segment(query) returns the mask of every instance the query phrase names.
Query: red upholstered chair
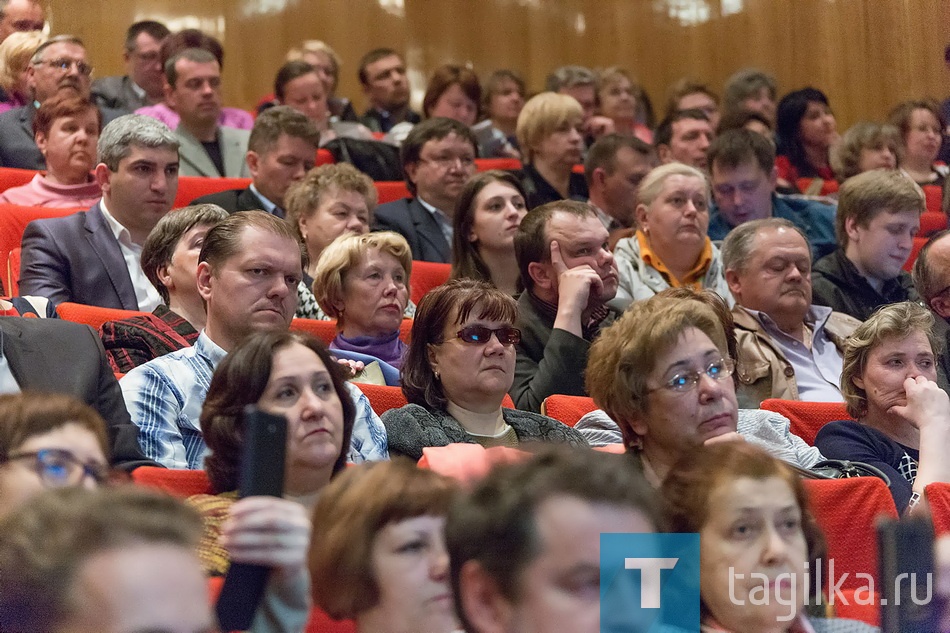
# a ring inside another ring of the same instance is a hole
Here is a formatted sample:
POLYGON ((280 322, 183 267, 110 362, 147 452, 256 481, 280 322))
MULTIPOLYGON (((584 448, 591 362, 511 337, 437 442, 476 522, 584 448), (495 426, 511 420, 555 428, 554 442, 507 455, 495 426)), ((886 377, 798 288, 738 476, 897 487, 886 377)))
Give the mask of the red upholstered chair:
POLYGON ((914 264, 922 248, 929 239, 925 237, 913 237, 913 244, 911 253, 904 265, 903 269, 908 272, 911 272, 914 264))
POLYGON ((928 212, 938 213, 942 214, 942 204, 943 190, 941 186, 937 185, 923 185, 922 188, 924 192, 926 201, 926 208, 928 212))
POLYGON ((426 293, 433 288, 445 283, 449 278, 451 271, 451 265, 445 263, 418 261, 413 261, 410 279, 410 297, 413 302, 417 304, 426 293))
POLYGON ((480 158, 475 160, 476 168, 478 172, 493 170, 508 170, 510 171, 522 169, 522 164, 520 160, 513 158, 480 158))
POLYGON ((69 302, 65 302, 58 305, 56 309, 59 316, 62 319, 86 324, 97 330, 105 321, 118 320, 146 314, 146 312, 99 307, 69 302))
POLYGON ((334 164, 336 160, 332 153, 326 149, 321 148, 317 150, 316 159, 316 165, 319 166, 327 164, 334 164))
POLYGON ((920 215, 920 227, 919 236, 926 237, 947 228, 947 216, 940 212, 932 212, 928 210, 920 215))
POLYGON ((406 184, 404 181, 376 181, 374 184, 378 193, 378 203, 381 204, 398 200, 403 198, 410 197, 410 193, 406 184))
POLYGON ((572 427, 586 414, 598 408, 592 398, 557 394, 549 396, 542 401, 541 410, 542 414, 560 421, 565 424, 572 427))
MULTIPOLYGON (((356 385, 366 395, 374 411, 379 415, 388 410, 401 407, 406 405, 407 401, 400 387, 360 383, 356 385)), ((515 408, 510 396, 506 394, 501 405, 505 408, 515 408)))
MULTIPOLYGON (((315 337, 321 340, 328 346, 336 335, 336 321, 324 321, 312 319, 306 319, 294 318, 291 323, 290 329, 309 333, 315 337)), ((400 328, 400 339, 406 342, 410 341, 410 335, 413 319, 403 319, 400 328)))
POLYGON ((814 445, 814 441, 817 433, 823 425, 831 421, 851 419, 843 403, 826 403, 808 402, 774 399, 766 399, 760 404, 760 408, 778 413, 788 418, 791 423, 791 432, 799 437, 810 445, 814 445))
POLYGON ((174 203, 174 208, 180 208, 186 206, 192 201, 199 197, 232 189, 246 189, 251 183, 251 178, 214 178, 190 176, 180 176, 177 194, 174 203))
POLYGON ((4 293, 8 296, 18 296, 18 281, 20 269, 20 261, 21 247, 16 247, 10 251, 8 256, 5 276, 3 279, 3 285, 4 293))
MULTIPOLYGON (((828 551, 827 577, 823 579, 826 589, 841 579, 839 586, 847 599, 848 594, 867 586, 866 577, 860 577, 856 574, 866 574, 873 578, 875 587, 879 587, 876 524, 880 517, 897 518, 898 514, 888 488, 881 479, 874 477, 860 477, 848 479, 826 480, 804 480, 809 499, 809 506, 826 539, 828 551), (833 578, 831 564, 833 560, 833 578)), ((849 599, 851 605, 835 604, 836 612, 843 617, 855 617, 877 626, 878 613, 876 608, 861 608, 849 599)))
POLYGON ((939 536, 950 532, 950 483, 941 482, 928 484, 925 489, 925 497, 930 507, 935 533, 939 536))
POLYGON ((199 494, 212 494, 213 492, 205 471, 201 470, 169 469, 158 467, 142 466, 132 471, 132 479, 135 484, 164 491, 176 497, 184 498, 199 494))
POLYGON ((31 181, 36 174, 41 172, 34 170, 0 167, 0 191, 4 191, 10 188, 26 184, 31 181))
POLYGON ((66 216, 84 209, 64 209, 44 207, 27 207, 15 205, 0 204, 0 262, 8 261, 9 254, 13 249, 21 246, 22 236, 27 225, 33 220, 66 216))

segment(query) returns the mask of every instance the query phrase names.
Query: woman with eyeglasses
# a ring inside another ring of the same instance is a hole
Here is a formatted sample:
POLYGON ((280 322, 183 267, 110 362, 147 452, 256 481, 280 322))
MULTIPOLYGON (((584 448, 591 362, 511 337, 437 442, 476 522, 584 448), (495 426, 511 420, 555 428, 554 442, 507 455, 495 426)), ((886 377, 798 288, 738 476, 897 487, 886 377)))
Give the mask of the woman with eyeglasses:
POLYGON ((382 420, 387 429, 390 454, 419 459, 425 446, 443 446, 453 443, 476 443, 486 447, 514 446, 531 441, 567 442, 573 445, 587 445, 579 433, 557 421, 535 413, 503 408, 502 403, 514 380, 515 346, 520 342, 521 332, 513 326, 517 316, 517 305, 512 297, 484 282, 467 279, 453 279, 427 293, 419 304, 411 332, 411 341, 401 370, 402 390, 409 404, 383 413, 382 420))
POLYGON ((4 515, 45 489, 78 486, 94 488, 105 483, 109 477, 108 450, 105 423, 96 411, 87 405, 69 396, 58 394, 26 392, 0 396, 0 476, 0 516, 4 515))

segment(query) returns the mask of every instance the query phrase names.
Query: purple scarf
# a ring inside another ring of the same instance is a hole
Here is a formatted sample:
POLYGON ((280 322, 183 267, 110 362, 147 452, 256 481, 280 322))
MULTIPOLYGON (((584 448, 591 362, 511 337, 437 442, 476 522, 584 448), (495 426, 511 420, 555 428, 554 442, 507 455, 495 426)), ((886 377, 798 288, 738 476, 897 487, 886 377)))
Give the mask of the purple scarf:
POLYGON ((337 349, 365 354, 379 359, 398 369, 401 368, 405 352, 408 348, 407 344, 399 339, 399 332, 398 330, 389 335, 381 337, 359 336, 348 340, 340 332, 332 341, 329 349, 337 349))

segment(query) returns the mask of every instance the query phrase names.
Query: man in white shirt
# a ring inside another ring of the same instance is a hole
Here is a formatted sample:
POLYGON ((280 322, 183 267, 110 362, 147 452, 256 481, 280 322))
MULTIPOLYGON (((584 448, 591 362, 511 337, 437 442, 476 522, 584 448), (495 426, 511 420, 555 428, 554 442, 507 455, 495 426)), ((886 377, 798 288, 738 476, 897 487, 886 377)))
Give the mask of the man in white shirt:
POLYGON ((158 293, 146 277, 140 266, 141 248, 149 232, 172 207, 178 187, 178 142, 174 134, 162 123, 142 115, 126 115, 107 125, 98 140, 98 164, 95 169, 95 176, 103 191, 103 199, 88 211, 57 218, 37 220, 27 226, 22 240, 20 286, 20 294, 44 296, 54 303, 69 301, 104 307, 151 312, 161 301, 158 293))

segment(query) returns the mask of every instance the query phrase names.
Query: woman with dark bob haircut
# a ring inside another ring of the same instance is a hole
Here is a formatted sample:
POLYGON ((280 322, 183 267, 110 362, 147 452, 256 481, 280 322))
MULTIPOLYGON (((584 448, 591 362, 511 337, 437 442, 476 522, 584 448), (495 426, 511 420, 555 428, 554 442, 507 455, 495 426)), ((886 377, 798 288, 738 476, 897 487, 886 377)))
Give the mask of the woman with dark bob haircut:
POLYGON ((444 446, 451 443, 477 443, 483 446, 515 446, 524 441, 548 441, 587 445, 579 433, 557 421, 539 414, 501 407, 514 379, 515 347, 521 340, 521 331, 514 327, 517 317, 517 304, 512 297, 484 282, 466 279, 452 279, 426 294, 419 304, 412 328, 410 345, 401 370, 403 392, 410 404, 383 413, 382 420, 387 429, 390 454, 419 459, 425 446, 444 446))
POLYGON ((677 533, 700 533, 700 601, 702 630, 751 633, 777 632, 860 633, 878 630, 857 621, 810 618, 805 614, 805 606, 816 604, 820 589, 811 582, 828 576, 823 570, 820 577, 816 568, 823 566, 826 549, 823 534, 808 509, 806 492, 798 475, 787 465, 759 448, 740 442, 727 442, 700 447, 681 458, 670 471, 660 490, 670 531, 677 533))
POLYGON ((514 251, 514 237, 521 222, 527 212, 524 192, 518 179, 508 172, 492 170, 478 174, 468 181, 458 200, 453 220, 453 250, 452 277, 476 279, 489 283, 509 294, 514 295, 521 290, 520 275, 514 251))
POLYGON ((332 482, 322 493, 313 514, 313 535, 310 552, 310 567, 314 602, 335 619, 354 619, 358 633, 388 633, 394 631, 415 631, 429 633, 449 633, 459 629, 453 606, 444 536, 445 517, 457 491, 456 482, 433 471, 418 468, 409 460, 397 459, 393 461, 365 464, 349 469, 332 482))
POLYGON ((305 333, 281 331, 255 333, 245 339, 227 355, 214 372, 200 418, 201 430, 210 452, 205 461, 205 469, 215 495, 198 495, 189 499, 203 514, 207 528, 199 552, 209 573, 223 573, 227 566, 227 554, 218 543, 221 527, 236 499, 239 466, 243 445, 242 411, 246 405, 256 405, 265 412, 282 415, 287 419, 287 442, 284 485, 285 497, 311 509, 319 492, 346 464, 355 417, 355 406, 346 384, 342 368, 330 355, 323 343, 305 333))
POLYGON ((819 90, 809 87, 786 94, 778 104, 776 129, 778 141, 778 153, 776 164, 779 179, 793 186, 798 178, 820 178, 824 180, 834 180, 834 174, 830 162, 830 149, 838 139, 835 118, 825 94, 819 90))

